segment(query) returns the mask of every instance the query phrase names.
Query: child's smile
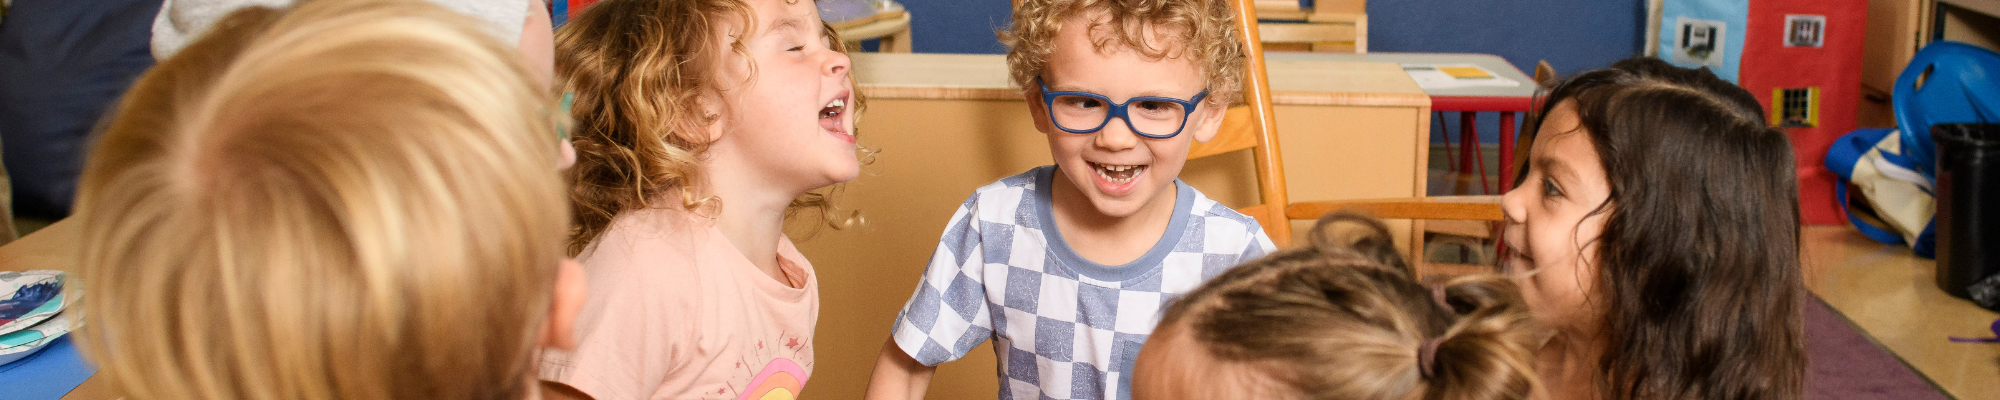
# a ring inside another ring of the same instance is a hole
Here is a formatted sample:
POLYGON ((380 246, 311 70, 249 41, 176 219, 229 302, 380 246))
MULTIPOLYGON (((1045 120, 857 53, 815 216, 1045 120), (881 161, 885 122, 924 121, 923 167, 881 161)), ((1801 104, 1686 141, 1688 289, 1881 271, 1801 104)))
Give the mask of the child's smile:
MULTIPOLYGON (((1098 47, 1092 37, 1111 34, 1102 25, 1093 30, 1090 19, 1079 17, 1065 21, 1041 84, 1051 93, 1080 92, 1103 97, 1083 100, 1046 100, 1040 91, 1027 94, 1039 129, 1048 135, 1060 178, 1057 186, 1068 186, 1054 191, 1058 202, 1073 204, 1097 218, 1125 218, 1146 210, 1168 211, 1174 200, 1174 185, 1193 141, 1205 141, 1215 135, 1222 107, 1201 102, 1184 115, 1177 108, 1165 118, 1186 118, 1177 130, 1147 126, 1147 118, 1159 119, 1159 100, 1131 101, 1138 96, 1200 101, 1207 83, 1201 69, 1182 55, 1153 59, 1122 45, 1098 47), (1085 119, 1101 118, 1102 126, 1093 131, 1076 132, 1097 125, 1096 121, 1071 121, 1059 127, 1049 112, 1051 107, 1068 116, 1083 110, 1101 113, 1085 119), (1126 104, 1129 115, 1102 114, 1107 106, 1126 104), (1139 128, 1164 130, 1141 135, 1126 118, 1140 118, 1139 128)), ((1169 46, 1167 35, 1154 34, 1152 46, 1169 46)))
POLYGON ((1123 165, 1098 163, 1086 161, 1094 170, 1098 178, 1097 185, 1102 192, 1113 195, 1122 195, 1129 194, 1133 189, 1135 181, 1146 172, 1148 165, 1144 164, 1136 165, 1123 165))
POLYGON ((843 90, 837 94, 820 109, 818 122, 821 127, 836 138, 851 143, 855 143, 855 138, 849 128, 848 124, 851 119, 847 114, 849 110, 848 104, 851 99, 851 91, 843 90))
POLYGON ((718 81, 724 95, 723 120, 717 124, 723 132, 711 149, 712 163, 746 173, 742 180, 771 183, 789 198, 801 192, 855 179, 860 168, 855 153, 853 84, 848 76, 851 61, 847 55, 835 50, 812 1, 759 0, 750 2, 756 22, 730 27, 748 32, 733 32, 717 43, 725 59, 718 81), (730 51, 732 37, 742 37, 743 52, 730 51))

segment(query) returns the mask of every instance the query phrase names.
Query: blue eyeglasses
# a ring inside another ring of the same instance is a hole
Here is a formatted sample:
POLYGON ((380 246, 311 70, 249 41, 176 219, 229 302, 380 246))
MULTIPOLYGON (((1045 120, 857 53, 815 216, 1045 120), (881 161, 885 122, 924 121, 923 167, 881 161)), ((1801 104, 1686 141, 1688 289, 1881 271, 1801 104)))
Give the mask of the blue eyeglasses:
POLYGON ((1095 93, 1072 91, 1050 91, 1045 82, 1037 77, 1037 82, 1043 92, 1042 96, 1050 119, 1058 129, 1069 133, 1086 134, 1099 131, 1114 117, 1122 119, 1134 133, 1146 138, 1163 139, 1175 137, 1184 129, 1187 119, 1209 92, 1205 89, 1189 100, 1149 96, 1129 98, 1125 103, 1114 103, 1108 97, 1095 93))

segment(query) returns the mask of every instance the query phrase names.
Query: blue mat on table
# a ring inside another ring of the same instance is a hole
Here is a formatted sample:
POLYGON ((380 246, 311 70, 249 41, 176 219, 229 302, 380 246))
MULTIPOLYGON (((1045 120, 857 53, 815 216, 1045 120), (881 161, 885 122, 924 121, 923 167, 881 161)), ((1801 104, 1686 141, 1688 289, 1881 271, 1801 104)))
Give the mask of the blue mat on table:
POLYGON ((61 337, 36 354, 10 364, 0 365, 0 393, 5 393, 4 398, 10 400, 57 400, 72 390, 96 373, 97 368, 87 363, 69 337, 61 337))

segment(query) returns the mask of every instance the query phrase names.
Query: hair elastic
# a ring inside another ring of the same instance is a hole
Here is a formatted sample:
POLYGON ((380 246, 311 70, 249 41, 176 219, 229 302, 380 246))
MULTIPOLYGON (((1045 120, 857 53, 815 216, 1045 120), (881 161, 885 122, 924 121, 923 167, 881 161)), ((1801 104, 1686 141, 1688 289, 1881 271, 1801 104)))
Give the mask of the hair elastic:
MULTIPOLYGON (((1426 340, 1419 348, 1418 357, 1420 373, 1425 378, 1431 378, 1435 376, 1435 354, 1438 347, 1444 340, 1446 336, 1440 335, 1426 340)), ((1437 306, 1448 312, 1456 314, 1456 309, 1449 304, 1446 284, 1430 285, 1432 299, 1437 306)))
POLYGON ((1436 375, 1434 371, 1436 350, 1445 338, 1443 335, 1426 340, 1420 347, 1418 353, 1418 357, 1420 373, 1423 378, 1432 378, 1436 375))

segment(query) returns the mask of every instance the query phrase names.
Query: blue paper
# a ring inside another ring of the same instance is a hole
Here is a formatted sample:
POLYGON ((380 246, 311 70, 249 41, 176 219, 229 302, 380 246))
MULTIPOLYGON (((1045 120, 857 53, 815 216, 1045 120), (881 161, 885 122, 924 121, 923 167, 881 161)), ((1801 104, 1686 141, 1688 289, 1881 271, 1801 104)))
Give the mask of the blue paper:
POLYGON ((1737 82, 1748 19, 1749 0, 1667 0, 1662 3, 1659 25, 1659 58, 1679 66, 1690 68, 1707 67, 1718 76, 1733 83, 1737 82), (1689 55, 1683 45, 1689 45, 1701 49, 1699 56, 1707 57, 1713 52, 1713 57, 1702 59, 1689 55), (1705 31, 1716 37, 1702 36, 1691 41, 1707 44, 1690 44, 1690 38, 1683 38, 1683 33, 1701 35, 1705 31))
POLYGON ((95 374, 97 368, 84 360, 70 337, 63 337, 50 344, 37 354, 13 363, 0 366, 0 398, 7 400, 57 400, 95 374))

